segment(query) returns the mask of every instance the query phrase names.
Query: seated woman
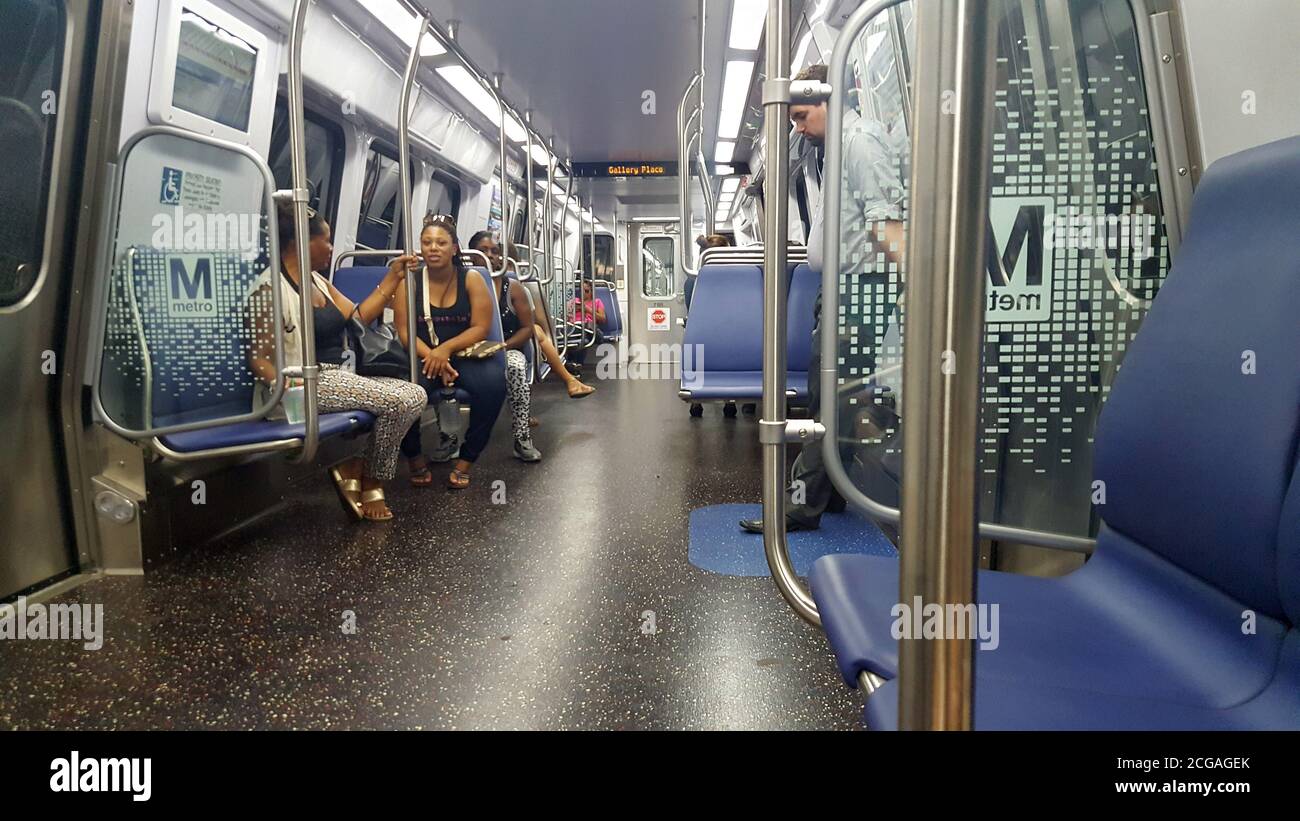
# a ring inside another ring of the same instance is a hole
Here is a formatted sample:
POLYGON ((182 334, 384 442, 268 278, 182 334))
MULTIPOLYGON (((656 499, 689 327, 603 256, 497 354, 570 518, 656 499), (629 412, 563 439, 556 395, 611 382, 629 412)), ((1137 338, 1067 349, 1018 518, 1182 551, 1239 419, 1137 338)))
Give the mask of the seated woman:
POLYGON ((566 312, 569 321, 582 326, 586 330, 581 340, 577 345, 570 348, 569 359, 581 368, 584 364, 589 348, 597 348, 604 343, 604 336, 599 326, 607 320, 603 300, 594 297, 591 280, 583 280, 581 299, 574 297, 568 305, 566 312), (594 334, 594 340, 588 348, 585 343, 587 334, 594 334))
MULTIPOLYGON (((594 392, 596 388, 584 384, 568 371, 553 341, 542 326, 536 323, 534 318, 533 336, 537 348, 555 373, 565 382, 569 397, 577 399, 584 398, 594 392)), ((483 253, 489 260, 494 270, 500 270, 502 259, 500 245, 490 231, 479 231, 470 239, 470 248, 483 253)))
MULTIPOLYGON (((271 305, 270 287, 281 288, 286 366, 301 366, 302 356, 300 289, 306 279, 312 295, 315 352, 320 368, 317 392, 319 413, 360 410, 373 414, 376 420, 361 456, 351 459, 331 471, 339 497, 352 517, 380 522, 393 518, 384 498, 383 483, 393 478, 400 441, 413 422, 417 423, 426 405, 425 392, 417 385, 395 378, 362 376, 343 368, 345 324, 354 313, 366 324, 380 316, 402 284, 409 267, 419 263, 415 255, 394 259, 379 287, 357 306, 314 270, 328 268, 332 254, 330 226, 318 214, 309 216, 309 256, 312 270, 306 278, 299 269, 292 203, 281 203, 276 207, 281 256, 278 274, 269 269, 256 281, 253 297, 262 307, 271 305)), ((279 378, 274 365, 274 338, 268 321, 258 329, 249 355, 253 372, 264 385, 274 385, 279 378)))
MULTIPOLYGON (((488 287, 479 275, 469 276, 462 259, 453 218, 428 215, 420 237, 425 269, 410 283, 402 283, 394 300, 394 323, 404 346, 409 344, 406 287, 415 287, 418 356, 422 364, 422 384, 433 401, 435 392, 455 386, 470 394, 471 409, 469 427, 447 484, 455 490, 469 487, 471 467, 486 446, 506 395, 505 354, 500 350, 485 358, 455 356, 486 340, 492 326, 492 313, 497 309, 488 287)), ((432 476, 422 449, 420 426, 417 421, 402 442, 402 452, 409 459, 413 484, 431 485, 432 476)))

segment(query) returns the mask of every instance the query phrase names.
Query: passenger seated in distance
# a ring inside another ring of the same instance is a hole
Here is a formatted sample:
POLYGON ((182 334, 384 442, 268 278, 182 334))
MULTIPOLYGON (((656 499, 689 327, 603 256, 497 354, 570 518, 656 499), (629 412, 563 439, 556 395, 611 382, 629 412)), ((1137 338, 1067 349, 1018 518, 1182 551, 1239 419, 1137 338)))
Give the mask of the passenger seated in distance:
MULTIPOLYGON (((554 372, 565 382, 567 391, 571 398, 580 399, 592 394, 596 389, 583 383, 568 371, 553 341, 543 328, 534 321, 533 335, 536 345, 554 372)), ((501 247, 490 231, 481 231, 473 235, 470 242, 471 249, 477 250, 487 256, 495 270, 499 270, 501 263, 501 247)))
MULTIPOLYGON (((568 304, 566 314, 569 321, 583 326, 588 333, 595 334, 591 348, 599 348, 604 342, 604 336, 598 325, 606 321, 606 316, 603 300, 595 297, 590 279, 582 282, 581 298, 575 296, 568 304)), ((581 368, 585 362, 588 348, 580 342, 569 354, 569 360, 581 368)), ((582 342, 586 341, 583 335, 582 342)))
MULTIPOLYGON (((383 483, 394 476, 400 440, 412 423, 417 422, 426 405, 425 392, 417 386, 398 378, 361 376, 343 368, 345 324, 354 312, 366 325, 381 315, 401 286, 409 267, 418 264, 418 257, 404 256, 393 260, 381 284, 359 306, 354 304, 314 270, 328 268, 332 254, 330 226, 314 212, 309 218, 310 285, 312 294, 316 359, 320 366, 317 394, 320 413, 363 409, 376 417, 362 456, 346 461, 331 471, 336 489, 350 516, 379 522, 393 518, 384 500, 383 483)), ((278 275, 268 268, 255 283, 253 297, 262 306, 271 306, 270 287, 281 288, 286 366, 302 365, 301 314, 299 291, 305 278, 299 272, 292 203, 277 204, 277 221, 281 253, 278 275)), ((264 386, 275 385, 274 344, 270 322, 261 322, 249 355, 252 370, 264 386)))
MULTIPOLYGON (((401 284, 393 304, 395 325, 403 345, 409 345, 406 287, 416 288, 417 353, 422 363, 422 384, 432 401, 443 388, 460 387, 470 395, 471 409, 469 425, 447 484, 455 490, 469 487, 471 467, 486 446, 506 395, 505 356, 501 349, 481 358, 476 355, 492 328, 492 314, 496 309, 489 288, 477 274, 470 277, 462 259, 454 220, 447 215, 426 215, 420 238, 425 270, 414 276, 414 282, 401 284), (456 356, 470 350, 471 356, 456 356)), ((410 460, 411 482, 422 487, 433 482, 422 447, 420 426, 417 420, 402 442, 402 452, 410 460)))

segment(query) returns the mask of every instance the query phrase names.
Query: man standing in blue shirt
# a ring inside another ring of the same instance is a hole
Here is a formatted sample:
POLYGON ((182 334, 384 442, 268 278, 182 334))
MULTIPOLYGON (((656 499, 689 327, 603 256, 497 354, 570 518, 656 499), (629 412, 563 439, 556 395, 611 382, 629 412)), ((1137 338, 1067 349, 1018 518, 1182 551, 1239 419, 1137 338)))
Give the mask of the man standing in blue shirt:
MULTIPOLYGON (((808 249, 809 265, 816 271, 821 271, 825 241, 841 241, 840 267, 841 275, 881 272, 888 261, 901 266, 904 243, 904 186, 899 158, 882 126, 850 109, 845 110, 843 147, 844 175, 840 207, 841 237, 823 238, 824 195, 813 205, 808 249)), ((823 465, 821 442, 803 446, 793 466, 786 518, 787 531, 819 528, 821 515, 829 508, 843 509, 844 502, 832 485, 823 465)), ((818 149, 818 168, 828 122, 827 103, 812 105, 790 105, 790 117, 796 132, 818 149)), ((809 373, 809 411, 816 419, 820 414, 821 321, 821 297, 820 292, 814 307, 815 317, 809 373)), ((826 65, 810 65, 794 79, 827 82, 826 65)), ((762 520, 741 520, 742 529, 761 534, 762 520)))

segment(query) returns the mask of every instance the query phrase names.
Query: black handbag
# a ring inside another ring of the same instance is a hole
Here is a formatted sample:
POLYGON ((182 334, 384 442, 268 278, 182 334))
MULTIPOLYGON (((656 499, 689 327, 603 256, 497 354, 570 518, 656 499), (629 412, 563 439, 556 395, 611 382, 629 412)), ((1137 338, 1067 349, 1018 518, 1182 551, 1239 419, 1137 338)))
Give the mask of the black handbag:
POLYGON ((353 352, 355 357, 355 371, 358 375, 407 379, 410 375, 410 360, 406 350, 389 330, 382 324, 376 327, 367 326, 357 315, 356 308, 348 319, 345 332, 344 348, 353 352))

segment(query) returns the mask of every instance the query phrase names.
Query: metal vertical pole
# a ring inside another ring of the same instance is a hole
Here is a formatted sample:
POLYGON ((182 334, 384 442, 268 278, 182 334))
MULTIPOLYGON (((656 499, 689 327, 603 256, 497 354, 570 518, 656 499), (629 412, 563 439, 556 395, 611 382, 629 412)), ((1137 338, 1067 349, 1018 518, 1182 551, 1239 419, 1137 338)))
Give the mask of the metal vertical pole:
POLYGON ((763 451, 762 497, 765 553, 776 585, 797 614, 812 624, 821 624, 814 601, 802 586, 790 563, 785 527, 786 423, 786 326, 787 276, 788 186, 790 80, 789 76, 790 0, 769 0, 766 35, 766 80, 763 87, 764 129, 768 162, 765 219, 766 241, 764 247, 763 399, 759 433, 763 451))
MULTIPOLYGON (((525 147, 525 223, 526 229, 524 246, 528 249, 529 269, 535 279, 535 254, 534 221, 535 217, 534 208, 534 176, 532 152, 533 146, 532 117, 532 109, 525 111, 525 124, 527 135, 525 147)), ((522 277, 522 270, 518 274, 522 277)))
MULTIPOLYGON (((410 51, 405 71, 398 113, 399 147, 399 170, 402 198, 400 205, 401 219, 405 224, 402 247, 408 255, 414 254, 419 247, 418 237, 420 229, 416 223, 419 218, 413 205, 412 180, 410 150, 410 102, 419 60, 420 45, 428 26, 427 12, 420 20, 419 31, 410 51)), ((415 289, 409 282, 406 289, 407 297, 409 376, 411 382, 418 383, 421 375, 420 360, 417 354, 415 289)))
MULTIPOLYGON (((904 387, 908 410, 904 430, 901 511, 900 601, 908 607, 975 603, 977 555, 977 430, 985 280, 984 267, 992 76, 989 13, 982 0, 948 0, 918 4, 916 18, 918 59, 915 80, 915 127, 912 134, 911 222, 906 250, 906 301, 904 387), (956 100, 955 110, 944 105, 945 99, 956 100)), ((948 636, 941 639, 905 638, 899 644, 899 729, 968 729, 972 728, 974 670, 973 639, 948 636)))
MULTIPOLYGON (((319 442, 318 393, 319 366, 316 361, 314 330, 314 309, 312 296, 315 288, 310 263, 310 227, 307 213, 309 196, 306 162, 306 150, 302 56, 306 17, 309 6, 308 0, 295 0, 289 43, 288 88, 290 147, 295 243, 299 275, 301 368, 304 385, 304 406, 305 426, 302 450, 294 461, 307 464, 314 461, 319 442)), ((278 265, 280 260, 272 260, 271 265, 278 265)))
POLYGON ((493 74, 492 90, 500 111, 499 152, 502 227, 501 232, 502 259, 501 270, 493 273, 497 275, 504 275, 508 267, 509 244, 512 238, 510 232, 512 227, 511 204, 507 168, 506 108, 500 94, 503 76, 500 72, 493 74))

